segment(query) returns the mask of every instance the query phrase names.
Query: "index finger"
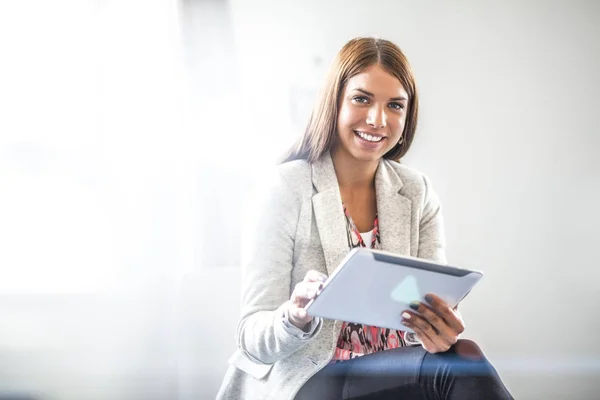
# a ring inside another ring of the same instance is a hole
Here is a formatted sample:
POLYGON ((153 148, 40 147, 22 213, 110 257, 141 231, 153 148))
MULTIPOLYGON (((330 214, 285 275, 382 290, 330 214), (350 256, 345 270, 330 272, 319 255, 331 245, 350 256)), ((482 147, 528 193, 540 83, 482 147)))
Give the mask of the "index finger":
POLYGON ((431 309, 448 323, 448 325, 456 331, 461 331, 463 328, 463 323, 453 310, 448 303, 435 294, 430 293, 425 296, 425 300, 429 303, 431 309))
POLYGON ((305 276, 303 281, 312 282, 323 282, 328 279, 327 275, 315 270, 309 270, 305 276))

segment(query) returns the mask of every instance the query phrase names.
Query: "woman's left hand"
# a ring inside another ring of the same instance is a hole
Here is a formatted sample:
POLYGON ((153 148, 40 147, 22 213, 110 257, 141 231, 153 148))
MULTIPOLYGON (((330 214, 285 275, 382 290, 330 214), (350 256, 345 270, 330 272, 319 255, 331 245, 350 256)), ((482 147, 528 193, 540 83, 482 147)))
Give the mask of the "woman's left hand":
POLYGON ((407 310, 402 313, 403 318, 402 323, 406 326, 412 328, 421 341, 424 349, 431 353, 444 352, 457 342, 460 334, 464 331, 465 327, 462 317, 457 309, 452 309, 449 305, 436 295, 428 294, 425 298, 429 304, 414 302, 409 306, 415 310, 407 310))

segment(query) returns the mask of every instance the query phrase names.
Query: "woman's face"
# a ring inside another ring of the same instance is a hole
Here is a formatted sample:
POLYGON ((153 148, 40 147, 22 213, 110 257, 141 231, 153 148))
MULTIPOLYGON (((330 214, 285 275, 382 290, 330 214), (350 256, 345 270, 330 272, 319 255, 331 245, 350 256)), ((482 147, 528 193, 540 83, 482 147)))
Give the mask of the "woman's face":
POLYGON ((343 89, 337 123, 337 137, 334 143, 334 151, 345 154, 358 161, 375 161, 380 159, 398 143, 402 135, 405 123, 408 103, 408 95, 399 80, 387 72, 378 65, 374 65, 349 79, 346 85, 343 89))

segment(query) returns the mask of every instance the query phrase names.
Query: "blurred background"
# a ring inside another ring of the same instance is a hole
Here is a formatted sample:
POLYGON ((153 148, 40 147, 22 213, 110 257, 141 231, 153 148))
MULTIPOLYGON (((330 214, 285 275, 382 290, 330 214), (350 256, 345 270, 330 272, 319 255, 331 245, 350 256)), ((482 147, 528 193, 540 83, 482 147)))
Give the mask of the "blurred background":
POLYGON ((460 308, 468 325, 466 336, 479 342, 516 399, 596 399, 600 388, 600 267, 597 256, 600 239, 600 121, 598 117, 600 85, 600 1, 491 1, 229 0, 35 0, 0 3, 0 399, 61 400, 214 399, 234 347, 234 333, 239 311, 240 234, 246 197, 303 128, 329 63, 347 39, 371 34, 392 40, 404 50, 415 71, 421 94, 421 116, 414 146, 403 162, 428 174, 444 205, 449 262, 484 271, 486 277, 460 308))

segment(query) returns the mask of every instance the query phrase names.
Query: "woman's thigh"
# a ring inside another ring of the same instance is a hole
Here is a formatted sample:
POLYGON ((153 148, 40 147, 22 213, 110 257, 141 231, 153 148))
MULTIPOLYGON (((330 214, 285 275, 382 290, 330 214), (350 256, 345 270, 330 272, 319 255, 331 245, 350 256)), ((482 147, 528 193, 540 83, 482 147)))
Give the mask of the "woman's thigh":
POLYGON ((406 392, 407 398, 412 398, 420 391, 419 382, 419 373, 426 351, 420 346, 415 346, 383 351, 346 361, 326 366, 311 378, 301 389, 295 399, 299 400, 320 398, 324 400, 335 399, 357 399, 362 398, 377 399, 379 394, 383 395, 392 391, 401 391, 406 392))
POLYGON ((500 399, 513 399, 503 384, 495 370, 475 343, 468 340, 460 340, 448 352, 435 354, 429 353, 420 346, 401 348, 383 351, 325 367, 309 380, 300 390, 295 400, 316 399, 330 400, 349 399, 375 400, 393 398, 400 398, 404 400, 419 399, 500 399))

